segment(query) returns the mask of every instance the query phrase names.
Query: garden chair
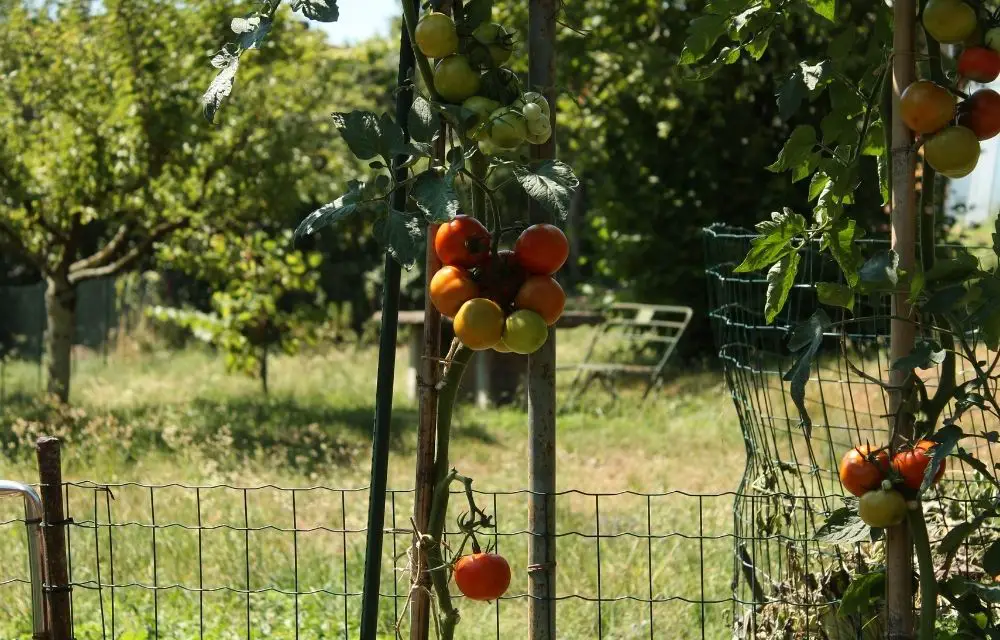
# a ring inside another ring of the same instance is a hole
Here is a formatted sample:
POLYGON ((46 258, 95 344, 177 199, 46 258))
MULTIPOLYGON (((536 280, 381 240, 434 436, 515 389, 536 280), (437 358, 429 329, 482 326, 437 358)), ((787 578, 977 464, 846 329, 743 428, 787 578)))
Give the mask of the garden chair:
POLYGON ((626 377, 645 379, 645 387, 641 401, 645 400, 654 386, 662 380, 664 371, 693 315, 690 307, 631 303, 615 303, 606 314, 606 320, 597 327, 581 363, 557 367, 561 369, 575 369, 576 374, 571 384, 567 406, 571 406, 595 381, 599 381, 616 402, 619 396, 615 387, 617 380, 626 377))

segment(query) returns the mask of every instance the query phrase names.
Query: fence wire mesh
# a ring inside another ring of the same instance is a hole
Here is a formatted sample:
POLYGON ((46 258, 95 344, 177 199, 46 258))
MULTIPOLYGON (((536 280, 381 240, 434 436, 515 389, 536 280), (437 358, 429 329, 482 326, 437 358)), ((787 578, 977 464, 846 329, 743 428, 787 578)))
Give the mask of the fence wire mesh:
MULTIPOLYGON (((878 568, 885 559, 881 542, 839 547, 815 542, 815 533, 834 509, 843 506, 838 470, 839 458, 851 447, 868 442, 880 446, 886 444, 891 418, 887 395, 877 380, 888 381, 888 347, 890 312, 888 296, 856 298, 854 313, 825 308, 837 325, 826 334, 819 356, 813 362, 805 400, 813 421, 811 436, 806 438, 784 377, 794 361, 787 342, 794 326, 817 310, 816 282, 844 282, 838 265, 812 245, 804 248, 796 281, 784 310, 772 324, 765 322, 763 311, 768 282, 762 273, 733 273, 750 248, 754 233, 717 224, 704 231, 712 327, 742 428, 747 452, 747 466, 735 507, 735 543, 739 566, 734 594, 736 604, 734 635, 743 638, 802 637, 841 638, 882 638, 882 621, 838 616, 835 610, 852 576, 878 568)), ((995 487, 965 465, 951 465, 944 479, 924 502, 932 543, 985 508, 994 497, 995 487)), ((937 567, 977 579, 984 577, 981 554, 998 535, 998 528, 988 525, 966 540, 953 558, 936 557, 937 567)), ((998 419, 982 410, 965 413, 960 424, 966 433, 996 432, 998 419)), ((995 437, 970 450, 995 473, 995 437)), ((976 334, 965 336, 975 357, 991 361, 998 354, 989 352, 976 334)), ((930 394, 937 386, 939 368, 919 372, 930 394)), ((885 240, 864 240, 865 256, 889 247, 885 240)), ((991 249, 971 249, 985 267, 996 258, 991 249)), ((971 366, 957 370, 958 383, 975 376, 971 366)), ((957 247, 941 246, 938 254, 947 255, 957 247)))
MULTIPOLYGON (((273 486, 107 484, 82 481, 65 483, 74 630, 78 640, 118 638, 184 639, 261 638, 352 638, 358 635, 368 490, 325 487, 284 488, 273 486)), ((558 625, 560 638, 728 638, 732 604, 733 494, 645 493, 592 493, 570 490, 557 493, 558 625)), ((456 638, 526 638, 529 594, 527 567, 529 491, 475 492, 478 505, 497 517, 497 530, 489 539, 510 562, 514 576, 508 594, 493 604, 459 601, 462 618, 456 638)), ((411 541, 412 490, 391 490, 387 496, 380 637, 391 638, 408 636, 406 609, 409 584, 407 552, 411 541)), ((16 504, 0 502, 0 544, 4 549, 0 575, 0 638, 31 637, 23 521, 16 504)), ((452 544, 460 540, 455 523, 466 500, 458 493, 451 502, 452 544)))

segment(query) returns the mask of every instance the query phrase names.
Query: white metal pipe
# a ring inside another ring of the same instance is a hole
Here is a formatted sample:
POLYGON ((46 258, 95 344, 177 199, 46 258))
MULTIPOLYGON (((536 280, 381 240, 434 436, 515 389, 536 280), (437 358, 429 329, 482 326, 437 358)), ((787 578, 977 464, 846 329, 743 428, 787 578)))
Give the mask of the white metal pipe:
POLYGON ((26 484, 13 481, 0 480, 0 498, 22 496, 25 507, 25 518, 28 540, 29 565, 31 588, 33 631, 33 638, 40 640, 48 637, 47 625, 44 614, 43 595, 43 578, 42 571, 43 559, 42 555, 44 547, 40 525, 43 518, 43 510, 41 498, 34 488, 26 484))

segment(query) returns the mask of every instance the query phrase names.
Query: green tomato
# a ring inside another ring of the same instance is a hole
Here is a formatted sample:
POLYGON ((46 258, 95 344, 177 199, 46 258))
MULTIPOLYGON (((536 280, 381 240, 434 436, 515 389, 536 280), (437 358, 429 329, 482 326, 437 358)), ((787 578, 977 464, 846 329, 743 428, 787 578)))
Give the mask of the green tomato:
POLYGON ((474 30, 472 35, 476 42, 488 48, 493 67, 498 66, 510 59, 513 49, 512 37, 503 26, 497 23, 483 23, 474 30))
POLYGON ((489 117, 488 134, 490 140, 496 147, 508 150, 515 149, 525 141, 527 134, 525 119, 516 111, 507 107, 503 107, 493 112, 489 117))
POLYGON ((975 9, 970 5, 960 0, 929 0, 925 5, 922 16, 922 21, 927 34, 942 44, 960 44, 975 32, 977 25, 977 18, 975 9))
POLYGON ((505 105, 509 105, 515 102, 521 94, 521 88, 519 80, 514 72, 504 66, 484 71, 481 76, 481 83, 482 89, 479 93, 484 96, 491 98, 505 105))
POLYGON ((526 103, 522 109, 522 113, 529 125, 534 122, 546 118, 546 117, 541 108, 537 103, 526 103))
POLYGON ((546 120, 549 118, 551 113, 549 104, 545 96, 537 92, 531 91, 523 94, 517 101, 514 106, 518 108, 528 117, 528 114, 524 111, 532 105, 537 105, 546 120))
POLYGON ((468 98, 476 94, 480 86, 480 79, 478 74, 474 71, 469 63, 468 58, 462 55, 451 55, 439 61, 435 67, 434 80, 435 88, 442 98, 451 103, 461 103, 468 98))
POLYGON ((487 124, 490 114, 501 107, 500 103, 494 100, 481 96, 472 96, 463 102, 462 108, 474 114, 474 118, 469 118, 472 122, 466 121, 467 125, 467 132, 470 138, 474 140, 479 140, 484 138, 487 133, 487 124))
POLYGON ((864 522, 873 528, 885 528, 897 525, 902 522, 906 515, 907 508, 905 499, 897 490, 876 489, 868 492, 861 496, 859 503, 859 515, 864 522))
POLYGON ((533 121, 527 121, 527 133, 526 138, 529 143, 537 145, 545 143, 551 136, 551 126, 547 118, 543 118, 533 121))
POLYGON ((535 352, 546 342, 548 335, 548 328, 544 320, 538 313, 528 310, 518 310, 506 318, 502 341, 512 352, 522 354, 530 354, 535 352))
POLYGON ((431 12, 420 19, 415 30, 415 37, 418 47, 423 54, 432 58, 444 58, 457 52, 459 40, 456 26, 451 16, 438 12, 431 12))

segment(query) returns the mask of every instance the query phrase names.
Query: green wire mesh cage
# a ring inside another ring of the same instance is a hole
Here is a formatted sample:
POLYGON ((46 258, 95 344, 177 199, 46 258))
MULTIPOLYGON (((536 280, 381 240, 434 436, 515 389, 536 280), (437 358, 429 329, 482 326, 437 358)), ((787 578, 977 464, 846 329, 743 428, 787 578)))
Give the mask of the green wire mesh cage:
MULTIPOLYGON (((815 283, 844 281, 835 262, 813 245, 802 248, 799 272, 785 307, 772 323, 766 323, 763 311, 767 281, 764 273, 734 273, 757 235, 750 231, 716 224, 704 230, 711 324, 718 352, 739 418, 746 448, 746 467, 735 506, 734 629, 735 638, 881 638, 885 631, 878 615, 880 590, 874 590, 871 606, 859 615, 840 615, 837 610, 853 576, 878 571, 885 559, 881 540, 848 546, 817 541, 816 534, 832 511, 843 506, 845 493, 839 482, 838 463, 844 452, 859 444, 886 445, 891 421, 888 394, 878 381, 887 381, 891 364, 888 354, 891 309, 888 296, 858 296, 853 311, 823 307, 835 324, 826 334, 811 367, 805 402, 813 425, 807 438, 785 378, 794 360, 787 343, 793 330, 819 307, 815 283)), ((939 541, 958 524, 968 521, 997 497, 994 483, 951 459, 945 478, 924 502, 938 572, 985 580, 981 555, 999 535, 989 522, 952 553, 940 553, 939 541)), ((973 410, 960 418, 964 433, 995 433, 1000 422, 990 411, 973 410)), ((970 449, 995 475, 995 438, 989 436, 970 449)), ((995 357, 975 334, 964 336, 976 358, 992 363, 995 357)), ((936 389, 939 369, 917 370, 929 393, 936 389)), ((866 257, 889 248, 886 239, 869 239, 862 248, 866 257)), ((955 372, 959 383, 974 377, 968 360, 960 360, 955 372)), ((991 249, 965 248, 984 262, 996 259, 991 249)), ((957 613, 944 609, 939 624, 948 625, 957 613)), ((955 246, 940 246, 939 256, 961 249, 955 246)))

